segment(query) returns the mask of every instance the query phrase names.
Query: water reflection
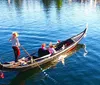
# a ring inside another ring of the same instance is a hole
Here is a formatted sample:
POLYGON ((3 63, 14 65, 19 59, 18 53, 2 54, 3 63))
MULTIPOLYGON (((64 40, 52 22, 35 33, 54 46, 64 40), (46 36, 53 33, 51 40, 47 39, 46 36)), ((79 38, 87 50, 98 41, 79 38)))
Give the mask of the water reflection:
POLYGON ((51 6, 52 2, 52 0, 42 0, 43 6, 44 4, 45 11, 46 11, 50 10, 48 9, 52 7, 49 6, 51 6))
POLYGON ((63 0, 55 0, 56 6, 57 11, 56 9, 57 13, 57 19, 58 17, 57 21, 58 19, 60 23, 61 11, 61 9, 63 5, 63 0))
MULTIPOLYGON (((32 78, 33 79, 38 75, 36 74, 41 72, 39 68, 35 68, 35 69, 28 70, 23 72, 21 72, 13 79, 12 80, 10 84, 8 85, 24 85, 22 84, 26 85, 24 84, 27 79, 31 79, 32 78)), ((51 77, 47 74, 46 76, 44 73, 45 72, 40 73, 44 75, 41 75, 41 78, 39 77, 40 80, 42 77, 42 81, 44 78, 48 78, 56 83, 56 80, 51 77)), ((43 70, 47 69, 53 66, 50 62, 49 64, 47 64, 43 66, 42 65, 43 70)))
MULTIPOLYGON (((32 4, 32 2, 37 1, 35 2, 41 3, 42 2, 45 9, 45 11, 47 11, 51 8, 52 4, 54 4, 55 3, 57 10, 60 10, 63 5, 63 3, 70 3, 75 2, 84 3, 88 2, 91 3, 91 2, 96 5, 99 4, 100 4, 100 0, 41 0, 43 1, 38 0, 34 0, 30 1, 26 0, 8 0, 8 4, 14 3, 17 8, 20 9, 22 7, 23 3, 25 3, 29 4, 27 3, 32 4)), ((5 1, 7 0, 2 0, 5 1)), ((33 2, 33 4, 34 4, 34 3, 33 2)), ((41 5, 41 4, 40 3, 40 5, 41 5)))
POLYGON ((57 10, 60 10, 63 4, 63 0, 55 0, 57 10))
MULTIPOLYGON (((38 75, 36 74, 41 72, 39 68, 35 68, 37 69, 26 70, 28 71, 21 72, 13 79, 12 80, 10 84, 8 85, 25 85, 25 81, 31 78, 33 79, 38 75)), ((65 52, 62 56, 62 58, 60 55, 60 59, 63 60, 67 57, 71 56, 72 54, 83 48, 85 48, 85 45, 83 44, 78 44, 77 46, 68 53, 65 52)), ((52 67, 55 67, 58 62, 59 62, 57 58, 56 60, 55 60, 51 62, 46 64, 47 65, 42 66, 43 70, 46 70, 52 67)), ((46 75, 43 76, 38 78, 38 79, 42 80, 42 83, 44 79, 45 81, 45 78, 48 78, 55 83, 56 82, 52 77, 48 76, 44 76, 46 75)), ((64 63, 64 62, 63 61, 63 63, 64 63)), ((42 72, 42 74, 43 74, 43 73, 42 72)))
POLYGON ((40 11, 43 4, 44 9, 43 7, 44 10, 41 11, 44 11, 45 13, 47 18, 51 17, 50 16, 50 13, 52 9, 50 9, 54 7, 53 6, 56 8, 57 9, 55 9, 57 13, 57 17, 60 18, 61 11, 61 7, 62 8, 64 4, 68 5, 68 3, 78 2, 81 3, 87 3, 88 2, 89 3, 91 7, 96 7, 99 3, 100 5, 100 1, 98 0, 89 0, 91 1, 87 0, 40 0, 42 1, 38 0, 28 0, 30 1, 26 0, 6 0, 8 1, 4 0, 5 1, 6 1, 8 7, 10 5, 15 6, 15 10, 17 14, 21 14, 23 11, 23 7, 25 10, 29 10, 31 7, 32 10, 30 11, 34 10, 38 10, 39 7, 40 11))
POLYGON ((23 0, 14 0, 14 3, 16 7, 16 10, 20 12, 22 8, 23 0))
POLYGON ((86 45, 84 43, 84 56, 85 58, 88 52, 86 49, 86 45))
POLYGON ((67 55, 69 57, 70 56, 74 53, 81 49, 82 47, 84 50, 83 56, 86 57, 86 56, 88 52, 86 49, 86 45, 84 44, 78 44, 77 47, 76 47, 69 52, 67 54, 66 52, 62 55, 60 56, 58 60, 61 61, 64 66, 65 64, 65 62, 64 61, 67 55))
POLYGON ((11 2, 10 0, 9 0, 8 1, 9 6, 11 2))

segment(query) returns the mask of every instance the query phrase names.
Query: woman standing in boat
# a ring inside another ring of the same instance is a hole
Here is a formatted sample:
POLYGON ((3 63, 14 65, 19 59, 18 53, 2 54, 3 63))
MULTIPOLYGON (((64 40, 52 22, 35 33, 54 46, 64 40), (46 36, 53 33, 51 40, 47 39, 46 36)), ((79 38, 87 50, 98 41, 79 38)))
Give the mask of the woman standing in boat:
POLYGON ((12 37, 8 40, 12 42, 12 47, 14 52, 15 58, 15 62, 18 62, 18 58, 20 54, 20 50, 19 47, 20 45, 18 37, 18 33, 17 32, 13 32, 12 35, 12 37))

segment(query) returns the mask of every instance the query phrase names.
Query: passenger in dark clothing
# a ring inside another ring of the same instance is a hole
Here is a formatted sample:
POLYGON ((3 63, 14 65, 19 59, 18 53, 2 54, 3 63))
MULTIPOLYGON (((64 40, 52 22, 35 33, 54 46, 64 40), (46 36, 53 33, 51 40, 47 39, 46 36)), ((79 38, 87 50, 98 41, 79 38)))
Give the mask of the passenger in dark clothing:
POLYGON ((68 39, 66 40, 59 43, 58 42, 55 49, 56 51, 61 49, 63 46, 63 45, 67 46, 71 45, 74 41, 72 39, 68 39))
POLYGON ((41 47, 38 51, 38 56, 41 57, 46 55, 50 53, 49 52, 48 50, 43 50, 41 47))
POLYGON ((58 43, 57 42, 55 50, 57 51, 57 50, 61 49, 64 43, 62 42, 58 43))
POLYGON ((46 55, 50 53, 49 52, 46 48, 46 44, 44 44, 46 43, 42 44, 41 48, 39 48, 38 53, 38 57, 41 57, 46 55))

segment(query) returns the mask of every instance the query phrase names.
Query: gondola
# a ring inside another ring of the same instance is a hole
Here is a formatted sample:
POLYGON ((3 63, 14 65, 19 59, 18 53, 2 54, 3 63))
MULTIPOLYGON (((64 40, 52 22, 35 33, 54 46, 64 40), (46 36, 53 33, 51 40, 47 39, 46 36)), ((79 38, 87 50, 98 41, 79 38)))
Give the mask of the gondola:
POLYGON ((82 32, 74 36, 73 36, 70 38, 60 42, 59 44, 56 44, 55 48, 57 52, 57 53, 51 55, 51 54, 46 55, 35 59, 31 59, 33 60, 32 62, 29 58, 25 57, 24 57, 20 59, 19 60, 17 63, 18 64, 11 63, 13 62, 15 61, 13 61, 6 63, 1 63, 0 66, 0 70, 7 71, 22 71, 26 70, 39 68, 43 66, 43 65, 47 65, 46 64, 51 62, 59 58, 59 56, 66 52, 68 52, 72 50, 82 39, 86 34, 87 30, 87 26, 82 32), (65 46, 64 47, 64 48, 61 47, 65 46))

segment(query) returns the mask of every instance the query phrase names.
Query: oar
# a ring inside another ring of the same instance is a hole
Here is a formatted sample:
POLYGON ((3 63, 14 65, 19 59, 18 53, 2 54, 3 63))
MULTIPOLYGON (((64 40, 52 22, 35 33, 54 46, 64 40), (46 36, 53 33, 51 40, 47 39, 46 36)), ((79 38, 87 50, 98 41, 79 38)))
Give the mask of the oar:
MULTIPOLYGON (((38 63, 38 62, 35 61, 32 57, 25 49, 22 45, 20 45, 24 51, 31 59, 31 63, 33 63, 33 60, 35 62, 42 72, 43 72, 43 70, 38 63)), ((45 71, 44 73, 46 74, 45 71)))
POLYGON ((20 45, 26 54, 31 58, 33 64, 33 61, 36 63, 39 68, 44 74, 46 76, 52 80, 56 83, 57 83, 57 81, 49 76, 38 63, 38 62, 35 61, 30 54, 26 51, 24 47, 20 45))
POLYGON ((33 57, 31 55, 33 55, 37 52, 35 51, 30 55, 31 54, 29 54, 22 45, 20 45, 24 51, 26 53, 27 53, 28 56, 31 57, 33 57))
POLYGON ((33 58, 32 57, 21 44, 20 46, 24 51, 31 59, 31 63, 33 63, 33 58))

